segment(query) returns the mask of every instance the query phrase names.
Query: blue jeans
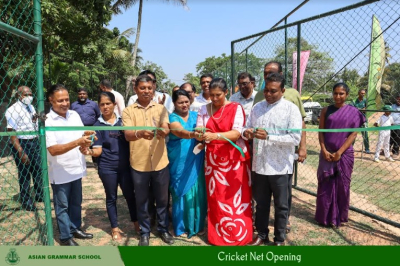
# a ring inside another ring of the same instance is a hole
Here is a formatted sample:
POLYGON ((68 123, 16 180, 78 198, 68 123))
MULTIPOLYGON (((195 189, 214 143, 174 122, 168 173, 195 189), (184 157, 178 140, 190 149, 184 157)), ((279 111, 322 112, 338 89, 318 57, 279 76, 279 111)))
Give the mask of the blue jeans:
POLYGON ((51 184, 53 192, 53 198, 54 206, 58 227, 60 234, 60 240, 63 241, 67 240, 73 237, 74 232, 81 227, 82 193, 82 178, 68 183, 62 184, 51 184))
POLYGON ((20 145, 31 162, 27 165, 23 164, 20 159, 17 150, 11 145, 12 152, 16 165, 18 169, 18 178, 20 190, 20 195, 19 200, 23 203, 27 203, 31 202, 30 189, 30 181, 32 177, 34 187, 35 197, 35 201, 43 201, 43 186, 41 165, 41 161, 39 140, 36 138, 32 139, 19 139, 20 145))
POLYGON ((108 217, 110 221, 112 229, 118 227, 117 206, 116 207, 117 199, 118 185, 119 185, 125 198, 129 210, 130 216, 132 222, 137 222, 136 206, 136 202, 133 181, 131 177, 130 169, 126 168, 118 170, 114 170, 104 169, 100 167, 98 172, 104 187, 106 196, 106 206, 108 217))

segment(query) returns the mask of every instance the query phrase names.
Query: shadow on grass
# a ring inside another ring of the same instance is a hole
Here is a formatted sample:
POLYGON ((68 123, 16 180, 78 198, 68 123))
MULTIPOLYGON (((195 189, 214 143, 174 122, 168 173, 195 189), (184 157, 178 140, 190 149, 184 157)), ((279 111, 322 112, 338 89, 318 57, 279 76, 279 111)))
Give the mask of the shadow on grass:
MULTIPOLYGON (((296 202, 292 205, 291 216, 301 220, 299 223, 305 223, 307 227, 306 238, 306 245, 311 242, 308 235, 313 231, 318 231, 318 229, 326 229, 319 235, 315 232, 316 236, 321 239, 323 237, 326 244, 343 245, 375 245, 378 243, 393 243, 391 244, 400 243, 400 237, 395 234, 370 225, 366 222, 360 222, 350 218, 348 223, 344 223, 340 228, 332 228, 328 226, 319 225, 314 219, 315 205, 303 200, 300 197, 292 196, 296 202)), ((296 238, 287 242, 291 245, 303 244, 304 240, 296 238)))

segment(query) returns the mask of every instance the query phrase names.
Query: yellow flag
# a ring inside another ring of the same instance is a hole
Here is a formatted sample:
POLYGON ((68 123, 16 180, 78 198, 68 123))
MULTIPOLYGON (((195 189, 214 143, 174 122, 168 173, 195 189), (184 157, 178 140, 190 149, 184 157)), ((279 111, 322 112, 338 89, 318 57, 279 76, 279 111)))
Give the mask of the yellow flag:
MULTIPOLYGON (((382 79, 383 74, 385 65, 385 46, 381 28, 378 20, 374 14, 373 18, 371 38, 370 53, 369 76, 368 80, 368 84, 367 109, 374 110, 380 109, 382 106, 382 99, 380 95, 382 79)), ((373 112, 367 112, 367 117, 369 117, 373 112)))

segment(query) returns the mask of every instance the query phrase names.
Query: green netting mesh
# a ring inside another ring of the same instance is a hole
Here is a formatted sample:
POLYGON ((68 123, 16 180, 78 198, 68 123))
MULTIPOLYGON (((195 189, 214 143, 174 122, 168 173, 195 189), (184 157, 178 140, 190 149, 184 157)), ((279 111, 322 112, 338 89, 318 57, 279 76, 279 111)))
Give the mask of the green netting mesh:
MULTIPOLYGON (((303 96, 312 97, 307 102, 319 102, 323 107, 332 103, 332 96, 331 91, 334 83, 341 81, 346 82, 351 90, 348 104, 356 99, 358 90, 368 88, 368 75, 370 58, 372 18, 376 16, 380 23, 385 47, 385 70, 382 75, 381 96, 384 104, 394 104, 400 89, 398 81, 400 77, 399 67, 400 57, 400 4, 396 1, 368 1, 324 15, 285 25, 272 30, 242 38, 232 42, 234 55, 233 88, 237 73, 248 71, 257 78, 259 89, 262 85, 264 64, 269 61, 274 60, 281 62, 283 66, 283 71, 287 78, 287 86, 292 87, 293 71, 293 52, 311 50, 306 68, 301 92, 303 96), (251 66, 258 65, 261 61, 262 66, 257 69, 250 70, 251 66)), ((353 209, 398 227, 400 226, 400 196, 398 192, 400 188, 400 162, 396 154, 390 154, 395 158, 394 162, 385 161, 385 155, 380 155, 380 163, 374 162, 374 155, 378 139, 378 131, 369 131, 369 147, 367 147, 360 132, 354 145, 355 153, 355 163, 351 186, 351 205, 353 209), (364 153, 369 148, 371 153, 364 153)), ((307 132, 307 144, 308 156, 306 164, 299 164, 295 181, 295 186, 299 189, 315 195, 317 191, 317 182, 316 173, 319 161, 320 146, 318 140, 318 132, 307 132)), ((321 108, 308 108, 309 116, 307 128, 317 128, 318 116, 321 108)), ((383 113, 373 109, 367 112, 369 117, 367 126, 372 126, 383 113)))
POLYGON ((0 122, 2 135, 0 137, 0 174, 2 182, 0 186, 0 243, 4 245, 44 245, 49 244, 47 224, 52 222, 45 216, 45 199, 49 203, 48 189, 44 181, 46 169, 42 169, 42 163, 45 158, 41 158, 41 149, 45 149, 45 144, 40 141, 38 130, 39 126, 37 116, 39 108, 38 104, 43 98, 43 92, 38 94, 36 66, 40 66, 35 59, 37 48, 41 43, 37 37, 40 32, 35 32, 34 16, 39 22, 40 17, 34 15, 34 4, 38 5, 38 1, 2 1, 0 15, 0 84, 1 88, 0 105, 0 122), (21 95, 31 94, 34 100, 32 104, 25 104, 20 101, 21 95), (17 133, 12 136, 5 135, 11 130, 17 133), (23 131, 29 131, 34 132, 27 135, 23 131), (47 189, 47 199, 43 192, 47 189))

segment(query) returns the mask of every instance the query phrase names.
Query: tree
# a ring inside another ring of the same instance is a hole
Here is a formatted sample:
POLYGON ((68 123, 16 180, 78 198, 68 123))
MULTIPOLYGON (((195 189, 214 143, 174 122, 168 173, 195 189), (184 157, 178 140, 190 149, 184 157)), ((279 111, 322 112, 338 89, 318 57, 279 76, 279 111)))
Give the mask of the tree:
POLYGON ((197 76, 195 76, 191 73, 187 73, 186 75, 185 73, 183 80, 186 82, 192 83, 196 88, 197 91, 199 91, 200 87, 200 78, 197 76))
MULTIPOLYGON (((196 65, 196 70, 199 75, 210 73, 216 77, 220 77, 224 78, 229 86, 231 85, 231 56, 227 56, 224 52, 220 57, 214 57, 216 56, 209 57, 204 60, 196 65)), ((258 81, 261 77, 262 69, 263 68, 264 60, 255 56, 253 53, 247 54, 247 59, 245 54, 234 53, 235 65, 235 72, 238 73, 243 72, 247 72, 254 76, 258 81)), ((236 77, 234 77, 234 81, 236 81, 236 77)))
MULTIPOLYGON (((136 65, 136 58, 138 47, 140 35, 141 27, 142 12, 143 4, 143 0, 117 0, 112 4, 112 9, 115 14, 119 14, 122 13, 122 9, 127 9, 139 2, 138 17, 136 36, 133 50, 132 54, 132 58, 131 65, 134 66, 136 65)), ((125 98, 126 100, 129 94, 130 88, 131 81, 132 83, 133 76, 129 75, 131 76, 128 76, 126 82, 125 98)), ((185 7, 186 7, 187 0, 176 0, 174 1, 178 3, 185 7)))
POLYGON ((166 90, 165 88, 169 87, 168 86, 167 80, 168 78, 166 74, 163 70, 162 67, 153 62, 149 61, 147 61, 140 67, 145 70, 149 70, 153 71, 156 75, 157 83, 157 89, 161 90, 162 91, 166 90))
MULTIPOLYGON (((312 91, 319 90, 323 86, 326 81, 332 77, 331 75, 327 75, 327 73, 333 73, 333 58, 330 57, 328 53, 318 51, 318 45, 309 43, 305 39, 301 38, 300 43, 301 47, 301 51, 311 50, 310 55, 306 69, 303 82, 302 89, 304 91, 312 91)), ((287 52, 288 50, 288 65, 291 67, 293 63, 293 59, 292 56, 293 52, 297 51, 297 38, 289 38, 288 41, 287 52)), ((273 59, 280 62, 284 65, 285 59, 285 45, 283 44, 278 46, 275 50, 276 57, 273 59)), ((288 70, 288 81, 292 81, 292 71, 290 67, 288 70)), ((289 84, 287 81, 287 85, 291 86, 290 82, 289 84)))

